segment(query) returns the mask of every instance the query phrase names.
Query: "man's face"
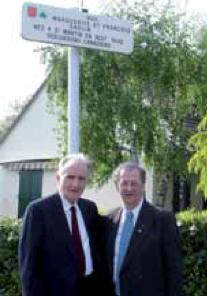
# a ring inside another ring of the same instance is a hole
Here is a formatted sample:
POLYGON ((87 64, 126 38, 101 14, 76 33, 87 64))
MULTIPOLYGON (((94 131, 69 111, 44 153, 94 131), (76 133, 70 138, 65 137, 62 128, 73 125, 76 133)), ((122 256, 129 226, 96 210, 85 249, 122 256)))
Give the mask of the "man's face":
POLYGON ((85 163, 79 160, 71 160, 63 169, 58 171, 57 176, 57 180, 59 192, 69 201, 72 203, 76 202, 78 199, 82 194, 86 186, 87 177, 88 173, 87 167, 85 163))
POLYGON ((136 169, 132 169, 124 168, 120 170, 120 172, 119 179, 117 183, 117 190, 118 190, 127 209, 132 209, 138 205, 143 195, 145 188, 145 187, 141 180, 139 171, 136 169))

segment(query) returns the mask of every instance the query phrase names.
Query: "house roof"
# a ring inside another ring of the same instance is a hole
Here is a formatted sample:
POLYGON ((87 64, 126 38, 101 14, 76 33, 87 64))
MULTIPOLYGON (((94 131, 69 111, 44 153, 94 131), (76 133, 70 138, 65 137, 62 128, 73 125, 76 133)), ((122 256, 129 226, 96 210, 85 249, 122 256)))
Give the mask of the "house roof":
POLYGON ((19 114, 15 119, 11 125, 8 129, 7 131, 1 139, 0 141, 0 145, 4 142, 14 128, 21 119, 23 116, 25 114, 32 104, 37 98, 39 94, 45 86, 46 85, 48 81, 48 76, 41 84, 39 87, 32 96, 31 98, 25 105, 19 114))

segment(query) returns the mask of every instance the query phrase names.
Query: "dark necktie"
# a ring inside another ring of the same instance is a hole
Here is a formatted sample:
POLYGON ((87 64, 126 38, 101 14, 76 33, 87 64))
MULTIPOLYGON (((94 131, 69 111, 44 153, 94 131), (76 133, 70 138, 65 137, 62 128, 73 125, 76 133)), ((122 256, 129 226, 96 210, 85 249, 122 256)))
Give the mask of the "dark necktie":
POLYGON ((73 205, 71 208, 71 218, 72 234, 72 238, 74 243, 76 256, 77 266, 78 270, 78 274, 80 277, 84 276, 85 270, 85 258, 82 243, 79 230, 77 218, 76 211, 76 209, 73 205))

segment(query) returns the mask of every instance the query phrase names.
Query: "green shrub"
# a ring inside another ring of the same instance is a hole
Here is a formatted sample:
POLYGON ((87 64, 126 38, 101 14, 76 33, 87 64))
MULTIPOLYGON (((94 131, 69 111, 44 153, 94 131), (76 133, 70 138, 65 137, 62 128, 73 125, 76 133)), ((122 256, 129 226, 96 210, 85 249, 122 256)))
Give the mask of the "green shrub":
POLYGON ((18 220, 9 219, 0 220, 0 296, 17 296, 21 295, 20 290, 20 284, 18 272, 18 261, 17 256, 18 244, 19 226, 20 224, 18 220))
POLYGON ((182 256, 183 260, 183 268, 184 290, 186 296, 205 296, 207 293, 207 211, 200 212, 193 210, 182 212, 177 215, 177 223, 179 227, 180 231, 181 243, 182 256))
MULTIPOLYGON (((185 296, 206 296, 207 290, 207 211, 199 212, 192 210, 177 214, 177 223, 180 229, 183 264, 183 272, 185 296)), ((21 296, 18 270, 17 256, 18 242, 18 238, 20 222, 17 220, 8 219, 4 220, 0 220, 0 296, 21 296)))

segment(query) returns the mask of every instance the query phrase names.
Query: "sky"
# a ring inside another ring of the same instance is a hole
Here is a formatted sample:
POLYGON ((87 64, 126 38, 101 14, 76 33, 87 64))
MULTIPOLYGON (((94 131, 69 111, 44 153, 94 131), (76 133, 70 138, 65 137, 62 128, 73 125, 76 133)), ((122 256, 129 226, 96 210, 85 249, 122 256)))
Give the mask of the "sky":
MULTIPOLYGON (((40 3, 46 5, 67 8, 80 6, 81 2, 83 1, 85 8, 88 8, 90 13, 96 13, 102 10, 108 0, 41 0, 34 1, 12 0, 7 0, 2 2, 0 13, 0 34, 1 38, 0 55, 0 120, 4 118, 9 112, 9 105, 17 101, 22 101, 29 97, 31 97, 44 79, 46 75, 45 69, 45 65, 41 64, 40 59, 40 54, 34 51, 36 49, 44 44, 24 40, 21 36, 21 11, 23 3, 26 2, 40 3)), ((207 13, 207 1, 203 0, 174 0, 182 9, 187 2, 189 11, 207 13)))

